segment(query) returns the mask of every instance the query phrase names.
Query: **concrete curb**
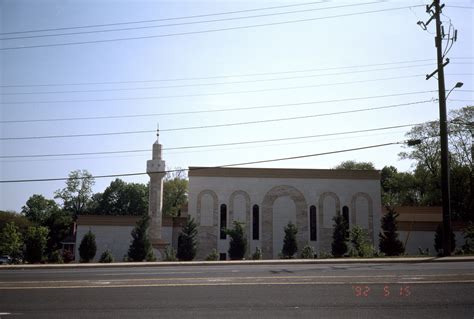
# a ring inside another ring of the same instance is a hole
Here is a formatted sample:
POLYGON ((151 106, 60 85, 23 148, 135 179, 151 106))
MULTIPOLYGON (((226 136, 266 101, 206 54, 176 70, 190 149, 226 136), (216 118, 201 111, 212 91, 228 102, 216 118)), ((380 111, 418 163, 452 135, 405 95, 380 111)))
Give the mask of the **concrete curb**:
POLYGON ((416 263, 439 262, 474 262, 474 256, 460 256, 458 257, 410 257, 378 258, 359 258, 303 259, 279 260, 252 260, 230 261, 201 261, 179 262, 130 262, 104 263, 82 263, 59 264, 4 265, 0 265, 0 270, 14 269, 18 270, 37 269, 76 269, 99 268, 143 267, 168 267, 191 266, 216 266, 239 265, 264 265, 309 264, 353 264, 376 263, 416 263))

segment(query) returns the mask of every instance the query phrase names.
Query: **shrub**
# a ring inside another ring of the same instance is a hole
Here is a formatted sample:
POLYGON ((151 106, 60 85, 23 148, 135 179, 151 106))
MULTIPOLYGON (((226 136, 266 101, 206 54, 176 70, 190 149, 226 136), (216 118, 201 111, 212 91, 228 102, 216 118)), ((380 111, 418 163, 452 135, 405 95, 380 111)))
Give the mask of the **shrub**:
POLYGON ((465 241, 465 243, 462 247, 463 254, 470 254, 474 253, 474 225, 471 221, 468 226, 462 230, 465 241))
POLYGON ((197 226, 193 218, 189 217, 186 224, 183 228, 178 238, 178 246, 177 259, 185 261, 190 261, 194 259, 197 251, 197 242, 196 238, 197 234, 197 226))
POLYGON ((177 261, 176 254, 176 253, 175 249, 171 246, 167 246, 164 253, 163 261, 177 261))
POLYGON ((351 229, 350 234, 350 239, 352 246, 350 254, 353 257, 373 257, 373 249, 368 239, 368 232, 360 227, 356 225, 351 229))
POLYGON ((209 255, 207 256, 205 260, 208 261, 217 261, 219 259, 219 255, 216 249, 213 249, 209 255))
POLYGON ((51 263, 55 263, 60 264, 64 263, 64 261, 63 256, 61 250, 54 250, 49 256, 48 261, 51 263))
POLYGON ((243 224, 237 221, 233 221, 233 229, 225 229, 224 232, 230 236, 230 240, 228 253, 231 260, 239 260, 243 259, 246 251, 247 245, 247 241, 244 235, 243 224))
POLYGON ((381 252, 388 256, 398 256, 404 253, 405 249, 402 242, 398 238, 396 217, 397 219, 398 215, 393 208, 387 206, 388 213, 382 217, 381 222, 381 226, 382 230, 379 234, 379 248, 381 252))
POLYGON ((348 249, 347 245, 348 235, 348 227, 347 223, 340 213, 338 212, 333 219, 334 223, 333 236, 333 241, 331 246, 332 248, 332 255, 335 257, 341 257, 346 254, 348 249))
POLYGON ((62 254, 63 262, 65 263, 69 263, 74 260, 74 257, 73 252, 72 252, 68 250, 64 250, 62 254))
POLYGON ((300 258, 301 257, 303 259, 314 259, 315 257, 315 252, 313 247, 309 245, 306 245, 301 252, 300 258))
POLYGON ((429 248, 423 249, 420 247, 418 247, 418 249, 419 255, 424 256, 429 256, 429 248))
POLYGON ((23 239, 20 232, 18 227, 16 226, 14 222, 8 222, 3 228, 0 232, 0 254, 4 255, 8 255, 14 259, 20 258, 22 254, 23 239))
POLYGON ((145 257, 145 261, 149 262, 153 262, 157 260, 156 256, 153 249, 151 248, 150 248, 147 253, 145 257))
POLYGON ((255 251, 252 255, 251 258, 254 260, 261 260, 262 258, 262 252, 260 248, 258 247, 256 247, 255 251))
POLYGON ((324 251, 321 251, 319 257, 321 259, 326 259, 333 258, 333 255, 324 251))
POLYGON ((86 263, 90 262, 95 257, 97 250, 97 248, 95 240, 95 235, 89 230, 84 236, 79 247, 80 261, 86 263))
POLYGON ((114 258, 110 250, 108 249, 106 249, 102 254, 100 257, 99 262, 102 263, 110 263, 114 262, 114 258))
POLYGON ((282 254, 283 258, 286 258, 291 259, 297 251, 297 244, 296 239, 297 229, 295 225, 291 222, 289 222, 285 228, 284 230, 285 234, 283 246, 281 255, 282 254))

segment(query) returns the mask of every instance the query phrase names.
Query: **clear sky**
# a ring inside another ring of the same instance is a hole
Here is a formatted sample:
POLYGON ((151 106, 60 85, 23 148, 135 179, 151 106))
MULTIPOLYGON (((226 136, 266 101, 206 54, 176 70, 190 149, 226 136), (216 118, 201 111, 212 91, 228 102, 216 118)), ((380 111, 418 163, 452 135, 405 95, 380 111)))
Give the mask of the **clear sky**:
MULTIPOLYGON (((262 1, 218 1, 0 0, 0 118, 1 138, 139 131, 154 131, 159 122, 167 167, 212 166, 325 152, 403 140, 409 127, 345 135, 234 146, 171 150, 165 148, 308 136, 418 123, 438 119, 438 105, 434 101, 371 111, 275 122, 174 131, 169 129, 303 116, 425 101, 438 97, 435 92, 366 99, 357 98, 436 90, 438 82, 433 78, 426 82, 425 75, 435 70, 434 22, 424 32, 415 22, 429 19, 421 0, 405 1, 329 1, 289 7, 304 2, 262 1), (27 33, 16 32, 163 19, 268 8, 276 6, 286 7, 182 19, 27 33), (117 118, 111 116, 150 114, 251 107, 286 104, 280 107, 233 111, 117 118), (107 118, 81 120, 9 123, 5 121, 95 117, 107 118), (40 47, 46 45, 141 37, 140 39, 40 47), (403 9, 355 15, 349 14, 409 6, 403 9), (119 28, 128 30, 108 32, 90 32, 119 28), (4 40, 4 38, 38 36, 42 37, 4 40), (59 32, 76 34, 45 37, 59 32), (347 99, 339 102, 321 102, 335 99, 347 99), (127 83, 92 84, 98 82, 123 82, 127 83), (33 48, 11 49, 25 46, 40 46, 33 48), (200 31, 231 29, 209 32, 200 31)), ((0 158, 0 180, 66 177, 71 170, 86 169, 94 175, 144 172, 156 133, 148 133, 85 137, 13 140, 0 140, 0 156, 139 150, 150 150, 138 153, 30 158, 0 158)), ((447 34, 450 19, 459 37, 448 54, 452 61, 446 68, 446 86, 451 89, 458 80, 464 82, 463 90, 454 91, 448 104, 449 110, 461 108, 473 100, 474 56, 473 13, 474 1, 449 1, 444 11, 443 20, 447 34)), ((402 145, 385 147, 310 158, 253 165, 257 167, 330 168, 345 160, 372 161, 378 169, 391 164, 402 170, 410 170, 412 163, 398 159, 402 145)), ((29 197, 36 193, 52 199, 55 190, 64 187, 64 181, 0 184, 0 210, 19 210, 29 197)), ((102 191, 112 179, 97 179, 93 191, 102 191)), ((147 182, 147 175, 122 178, 129 182, 147 182)))

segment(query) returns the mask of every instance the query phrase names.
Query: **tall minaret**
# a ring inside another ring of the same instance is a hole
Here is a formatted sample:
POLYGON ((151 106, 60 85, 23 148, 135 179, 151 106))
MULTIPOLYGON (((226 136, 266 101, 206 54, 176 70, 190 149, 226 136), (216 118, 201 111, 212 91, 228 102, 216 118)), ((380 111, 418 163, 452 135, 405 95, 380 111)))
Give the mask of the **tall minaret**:
POLYGON ((161 237, 162 219, 162 209, 163 179, 165 175, 165 161, 162 160, 162 146, 159 142, 159 128, 157 131, 157 141, 153 144, 152 159, 147 161, 147 172, 150 177, 149 194, 149 209, 148 213, 151 218, 151 222, 149 230, 150 237, 153 247, 158 249, 165 244, 161 237))

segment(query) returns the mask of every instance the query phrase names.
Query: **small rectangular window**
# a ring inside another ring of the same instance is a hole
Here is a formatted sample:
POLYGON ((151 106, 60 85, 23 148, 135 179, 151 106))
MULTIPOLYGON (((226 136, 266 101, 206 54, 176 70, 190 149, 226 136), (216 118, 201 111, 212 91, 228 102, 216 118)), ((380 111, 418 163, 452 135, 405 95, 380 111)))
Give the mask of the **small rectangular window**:
POLYGON ((226 260, 227 258, 226 257, 226 253, 220 253, 219 256, 219 260, 226 260))
POLYGON ((220 208, 220 239, 226 239, 226 234, 224 230, 225 229, 227 228, 227 212, 226 205, 224 204, 222 204, 220 208))
POLYGON ((253 207, 252 226, 252 239, 255 240, 259 240, 259 209, 258 205, 254 205, 253 207))
POLYGON ((316 241, 317 239, 317 233, 316 212, 316 208, 315 206, 311 206, 310 209, 310 241, 316 241))

